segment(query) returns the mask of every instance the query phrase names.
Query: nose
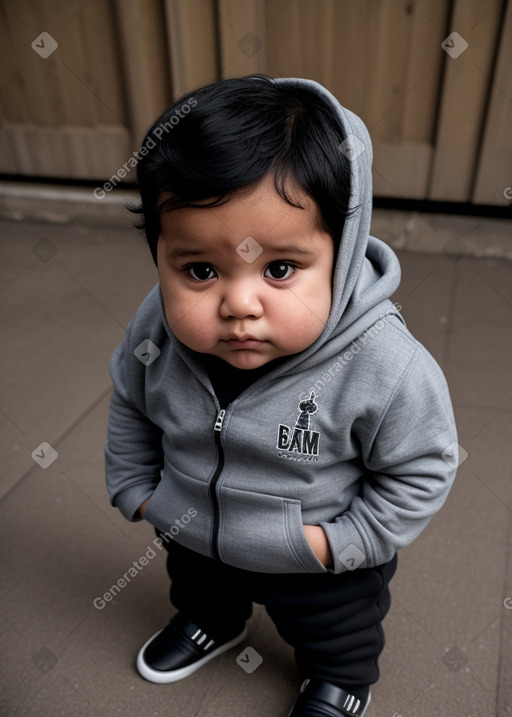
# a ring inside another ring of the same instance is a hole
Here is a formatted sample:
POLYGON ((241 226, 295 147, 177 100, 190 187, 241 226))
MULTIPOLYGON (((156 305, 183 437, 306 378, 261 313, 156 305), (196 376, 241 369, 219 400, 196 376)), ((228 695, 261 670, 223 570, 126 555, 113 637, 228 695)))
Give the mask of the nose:
POLYGON ((262 316, 263 312, 263 308, 260 299, 257 294, 256 288, 253 281, 245 279, 237 279, 225 284, 221 298, 220 313, 223 318, 258 318, 262 316))

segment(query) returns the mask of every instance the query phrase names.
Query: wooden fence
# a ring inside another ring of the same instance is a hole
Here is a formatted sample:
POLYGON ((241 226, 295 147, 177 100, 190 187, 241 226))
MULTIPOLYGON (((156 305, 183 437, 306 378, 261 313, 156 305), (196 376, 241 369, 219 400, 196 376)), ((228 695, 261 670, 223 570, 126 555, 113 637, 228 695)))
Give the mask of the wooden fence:
POLYGON ((260 72, 273 76, 304 76, 321 82, 346 106, 364 118, 374 143, 374 194, 380 196, 455 201, 495 205, 509 204, 507 190, 512 184, 512 3, 502 0, 149 0, 5 0, 0 5, 0 172, 4 174, 103 181, 118 171, 137 148, 146 128, 171 100, 192 89, 217 79, 260 72))

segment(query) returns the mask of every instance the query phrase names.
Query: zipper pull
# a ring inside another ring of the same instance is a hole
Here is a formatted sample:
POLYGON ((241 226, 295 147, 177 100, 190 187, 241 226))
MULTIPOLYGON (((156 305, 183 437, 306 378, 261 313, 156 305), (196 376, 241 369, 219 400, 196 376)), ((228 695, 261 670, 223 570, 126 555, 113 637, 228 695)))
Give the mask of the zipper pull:
POLYGON ((218 431, 219 432, 222 430, 223 422, 226 410, 222 409, 217 416, 216 421, 214 427, 214 431, 218 431))

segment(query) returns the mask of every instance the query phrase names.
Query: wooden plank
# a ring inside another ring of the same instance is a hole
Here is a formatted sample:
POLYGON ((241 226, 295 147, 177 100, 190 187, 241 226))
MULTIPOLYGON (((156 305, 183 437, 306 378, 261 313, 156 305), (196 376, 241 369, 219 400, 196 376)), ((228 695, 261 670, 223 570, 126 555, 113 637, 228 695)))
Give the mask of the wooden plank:
POLYGON ((512 63, 512 5, 509 2, 503 24, 495 73, 492 82, 489 110, 486 117, 484 136, 477 168, 475 185, 471 199, 475 204, 508 205, 512 199, 512 76, 510 70, 512 63))
POLYGON ((54 0, 50 3, 40 3, 35 0, 20 0, 10 8, 3 8, 9 29, 4 34, 3 51, 10 53, 12 43, 20 45, 24 49, 13 47, 18 71, 1 92, 2 114, 5 121, 2 131, 2 146, 9 146, 9 151, 0 158, 2 171, 15 174, 80 178, 95 178, 110 175, 125 161, 129 151, 124 123, 126 119, 114 17, 110 2, 79 3, 54 0), (44 31, 58 43, 58 47, 46 58, 39 55, 30 44, 44 31))
POLYGON ((408 142, 392 143, 380 141, 374 144, 373 173, 373 192, 375 196, 414 199, 424 199, 427 193, 429 173, 434 149, 430 143, 422 142, 408 142))
POLYGON ((218 20, 220 44, 220 77, 225 78, 242 76, 266 72, 266 43, 265 20, 265 5, 264 0, 218 0, 218 20))
MULTIPOLYGON (((479 148, 479 140, 485 118, 486 100, 499 28, 502 3, 495 0, 455 0, 453 13, 447 32, 447 37, 454 31, 468 44, 467 49, 456 58, 439 49, 444 55, 445 68, 432 174, 428 196, 432 200, 469 202, 479 148)), ((454 54, 463 47, 461 39, 454 37, 454 54)))
POLYGON ((442 0, 428 3, 428 15, 419 4, 405 2, 399 12, 396 4, 383 6, 381 22, 375 26, 368 44, 379 48, 368 101, 369 108, 367 124, 374 146, 374 195, 400 198, 423 199, 427 196, 435 135, 437 98, 442 77, 442 66, 437 50, 443 37, 448 5, 442 0), (395 41, 388 41, 391 35, 395 41))
POLYGON ((307 77, 321 82, 347 107, 362 117, 369 127, 375 127, 374 140, 400 141, 403 125, 409 132, 411 124, 416 130, 415 138, 428 142, 432 137, 431 123, 423 118, 432 114, 440 76, 427 74, 437 63, 437 37, 441 37, 447 12, 446 0, 430 0, 428 18, 417 9, 417 4, 399 0, 390 3, 385 0, 319 0, 313 3, 308 0, 281 1, 267 0, 267 71, 275 76, 307 77), (419 132, 417 123, 403 120, 412 106, 420 121, 419 132), (418 110, 418 97, 409 98, 412 87, 419 83, 420 87, 418 110))
MULTIPOLYGON (((46 63, 54 57, 59 71, 59 86, 53 101, 55 105, 49 124, 53 126, 63 125, 94 126, 98 124, 111 125, 126 125, 127 120, 122 78, 121 61, 115 19, 111 2, 93 2, 81 7, 74 2, 70 8, 64 0, 42 4, 47 6, 48 19, 59 25, 58 34, 59 47, 46 63)), ((51 84, 47 79, 44 89, 51 90, 51 84)))
MULTIPOLYGON (((12 35, 8 38, 8 46, 2 48, 10 54, 10 43, 19 44, 21 39, 25 48, 23 57, 25 65, 17 76, 2 92, 6 118, 11 122, 31 122, 44 126, 58 126, 62 124, 93 126, 97 122, 112 124, 122 123, 124 108, 119 66, 119 54, 115 39, 115 26, 109 3, 88 3, 78 12, 72 13, 70 4, 63 0, 54 0, 50 3, 39 3, 34 0, 20 0, 13 9, 17 16, 29 18, 29 23, 19 37, 12 35), (31 44, 44 30, 58 43, 57 49, 45 60, 32 49, 31 44)), ((12 14, 8 12, 6 16, 11 23, 12 14)))
POLYGON ((449 10, 445 0, 431 0, 424 2, 365 0, 355 3, 348 0, 322 0, 312 3, 307 0, 281 1, 267 0, 267 72, 275 76, 295 76, 312 78, 323 84, 347 107, 362 117, 368 127, 374 146, 374 179, 375 193, 384 196, 426 198, 435 129, 437 98, 442 77, 442 65, 439 51, 449 10))
POLYGON ((116 0, 115 5, 117 22, 119 29, 122 58, 122 69, 126 91, 129 120, 128 121, 132 136, 133 149, 137 148, 149 126, 171 101, 171 82, 167 55, 164 14, 160 0, 116 0))
POLYGON ((453 17, 448 21, 449 3, 444 0, 359 0, 162 0, 100 0, 84 3, 78 0, 54 0, 45 4, 32 0, 19 0, 13 5, 0 4, 2 46, 6 60, 1 69, 0 115, 5 125, 0 135, 0 171, 35 175, 86 178, 110 177, 130 157, 148 126, 172 98, 197 87, 217 79, 260 72, 276 76, 300 76, 318 80, 367 123, 374 145, 375 195, 507 204, 509 200, 502 192, 512 184, 508 169, 512 160, 510 143, 511 49, 504 39, 512 34, 509 3, 495 76, 490 78, 504 0, 454 0, 453 17), (441 50, 441 41, 454 29, 470 44, 456 60, 441 50), (60 47, 44 60, 29 45, 44 30, 56 38, 60 47), (489 112, 484 112, 491 82, 489 112))
POLYGON ((0 64, 0 111, 4 120, 17 120, 28 121, 25 99, 23 95, 24 79, 27 69, 38 59, 31 47, 31 43, 37 35, 30 27, 22 12, 22 5, 13 12, 10 6, 5 3, 0 3, 0 40, 2 51, 2 60, 0 64))
POLYGON ((166 23, 169 51, 169 59, 173 90, 173 98, 175 99, 196 88, 210 83, 219 79, 217 64, 218 41, 216 27, 216 19, 214 5, 208 0, 166 0, 165 7, 166 23))
MULTIPOLYGON (((117 172, 131 155, 131 139, 127 128, 111 126, 100 126, 92 128, 83 128, 66 126, 58 128, 29 126, 20 124, 8 125, 2 129, 0 147, 9 146, 9 153, 0 152, 0 173, 34 176, 100 180, 104 181, 117 172)), ((130 181, 128 176, 124 181, 130 181)))

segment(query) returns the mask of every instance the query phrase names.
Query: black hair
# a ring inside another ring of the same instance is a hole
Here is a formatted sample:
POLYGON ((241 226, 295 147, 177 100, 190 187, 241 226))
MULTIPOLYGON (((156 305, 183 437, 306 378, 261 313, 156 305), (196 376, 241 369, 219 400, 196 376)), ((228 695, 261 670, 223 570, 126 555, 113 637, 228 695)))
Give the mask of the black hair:
POLYGON ((254 184, 268 174, 272 174, 276 191, 290 205, 303 208, 293 196, 293 186, 299 187, 315 201, 320 213, 321 227, 332 236, 337 251, 346 217, 349 213, 350 177, 349 161, 339 147, 345 138, 338 120, 329 104, 308 88, 280 84, 263 74, 223 80, 186 94, 168 107, 147 132, 138 154, 137 182, 141 197, 141 205, 129 207, 130 211, 143 215, 143 220, 135 226, 144 230, 155 264, 157 260, 157 244, 160 231, 160 213, 188 206, 212 207, 225 203, 239 190, 254 184), (168 193, 170 197, 162 201, 161 193, 168 193))

